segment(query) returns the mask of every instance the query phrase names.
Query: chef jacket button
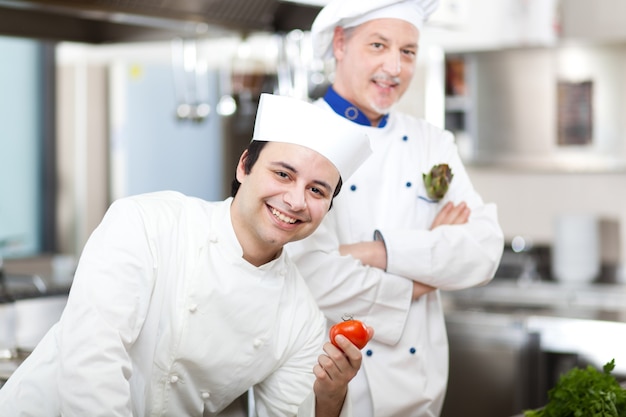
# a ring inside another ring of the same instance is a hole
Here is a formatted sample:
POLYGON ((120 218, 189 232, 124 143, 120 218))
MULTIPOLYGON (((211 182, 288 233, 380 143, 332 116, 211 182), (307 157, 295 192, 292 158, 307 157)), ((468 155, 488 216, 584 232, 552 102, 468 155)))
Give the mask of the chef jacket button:
POLYGON ((351 185, 350 188, 351 191, 355 191, 357 189, 356 185, 351 185))
POLYGON ((188 309, 190 311, 188 312, 194 313, 196 312, 198 308, 197 304, 193 304, 191 305, 190 305, 188 309))
POLYGON ((413 347, 412 346, 409 350, 410 354, 412 354, 412 355, 416 353, 416 349, 413 347))
POLYGON ((176 375, 172 375, 169 380, 171 384, 172 383, 177 383, 179 381, 179 377, 176 375))
POLYGON ((373 352, 371 349, 369 349, 366 351, 366 355, 368 356, 372 356, 373 352))
POLYGON ((411 182, 406 182, 406 187, 409 188, 413 185, 412 184, 411 182))
POLYGON ((253 345, 256 348, 258 348, 262 346, 263 345, 263 341, 262 340, 257 338, 257 339, 254 340, 253 345))
POLYGON ((408 140, 408 136, 404 135, 402 138, 403 141, 407 141, 408 140))
POLYGON ((201 397, 206 400, 210 398, 210 393, 206 391, 204 391, 201 393, 201 397))

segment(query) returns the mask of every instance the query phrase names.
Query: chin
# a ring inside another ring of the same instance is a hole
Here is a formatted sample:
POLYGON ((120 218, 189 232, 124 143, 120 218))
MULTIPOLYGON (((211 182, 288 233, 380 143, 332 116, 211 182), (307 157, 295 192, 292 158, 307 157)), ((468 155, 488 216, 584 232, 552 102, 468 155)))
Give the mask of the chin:
POLYGON ((378 96, 369 101, 369 106, 370 110, 380 115, 387 114, 396 101, 396 97, 391 97, 387 95, 383 97, 378 96))
POLYGON ((371 110, 381 116, 388 113, 392 107, 395 102, 391 102, 393 103, 386 103, 383 105, 371 105, 371 110))

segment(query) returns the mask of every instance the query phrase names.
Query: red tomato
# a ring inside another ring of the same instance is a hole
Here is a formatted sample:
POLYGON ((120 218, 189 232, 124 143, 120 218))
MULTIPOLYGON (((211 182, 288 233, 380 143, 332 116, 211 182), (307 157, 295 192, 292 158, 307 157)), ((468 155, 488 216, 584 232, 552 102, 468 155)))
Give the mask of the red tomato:
POLYGON ((331 327, 330 332, 330 340, 336 347, 340 347, 335 342, 335 337, 339 334, 341 334, 349 339, 357 348, 361 349, 368 343, 368 332, 366 326, 359 320, 351 319, 338 323, 331 327))

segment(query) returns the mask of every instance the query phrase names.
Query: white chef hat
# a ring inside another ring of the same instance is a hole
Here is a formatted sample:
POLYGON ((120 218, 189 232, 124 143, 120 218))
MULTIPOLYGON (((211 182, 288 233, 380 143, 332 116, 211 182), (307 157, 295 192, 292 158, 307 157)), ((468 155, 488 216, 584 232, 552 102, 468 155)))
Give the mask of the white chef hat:
POLYGON ((439 0, 331 0, 319 13, 313 23, 311 30, 314 52, 317 57, 327 59, 332 57, 332 44, 335 27, 340 26, 345 28, 354 27, 371 20, 382 18, 394 18, 404 20, 414 25, 417 29, 421 30, 425 21, 435 11, 439 4, 439 0))
POLYGON ((256 117, 253 136, 252 140, 290 143, 307 147, 319 153, 333 163, 344 180, 350 177, 355 170, 371 155, 371 150, 368 137, 353 123, 343 118, 336 116, 333 112, 325 110, 305 101, 294 98, 265 93, 261 95, 256 117))

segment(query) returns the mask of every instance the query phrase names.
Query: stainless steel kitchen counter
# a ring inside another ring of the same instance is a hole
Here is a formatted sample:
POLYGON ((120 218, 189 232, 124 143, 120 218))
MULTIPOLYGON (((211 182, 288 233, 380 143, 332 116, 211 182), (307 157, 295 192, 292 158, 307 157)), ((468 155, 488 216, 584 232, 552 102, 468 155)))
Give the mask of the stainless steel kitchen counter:
POLYGON ((19 356, 14 358, 8 359, 0 359, 0 389, 5 384, 8 379, 23 361, 27 355, 20 354, 19 356))
POLYGON ((60 283, 43 274, 29 273, 10 273, 5 276, 5 290, 7 298, 1 306, 5 314, 0 314, 0 329, 4 330, 0 334, 0 388, 9 377, 34 348, 48 331, 59 319, 67 302, 70 285, 70 280, 60 283))
POLYGON ((605 320, 626 322, 626 284, 566 284, 544 281, 525 283, 512 279, 496 279, 487 285, 458 291, 442 292, 442 296, 446 310, 468 310, 529 314, 557 317, 605 320))
POLYGON ((626 352, 623 348, 626 344, 626 284, 583 284, 577 285, 552 282, 538 282, 522 284, 514 280, 494 280, 489 285, 453 292, 443 292, 442 296, 447 315, 452 318, 458 312, 475 321, 480 321, 495 314, 515 320, 529 332, 538 332, 541 336, 541 347, 543 351, 554 352, 575 352, 584 356, 592 363, 600 367, 613 358, 617 359, 615 373, 626 375, 626 352))
POLYGON ((556 381, 559 375, 574 366, 592 365, 599 369, 611 359, 615 359, 614 375, 621 381, 626 380, 626 321, 626 286, 611 284, 579 285, 565 285, 554 282, 523 283, 515 280, 497 279, 486 286, 453 292, 442 292, 450 347, 450 374, 447 397, 442 417, 454 417, 470 410, 469 415, 480 415, 484 417, 498 417, 514 415, 525 409, 541 406, 547 399, 547 391, 556 381), (493 400, 495 391, 499 400, 493 400))

